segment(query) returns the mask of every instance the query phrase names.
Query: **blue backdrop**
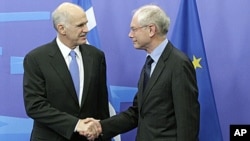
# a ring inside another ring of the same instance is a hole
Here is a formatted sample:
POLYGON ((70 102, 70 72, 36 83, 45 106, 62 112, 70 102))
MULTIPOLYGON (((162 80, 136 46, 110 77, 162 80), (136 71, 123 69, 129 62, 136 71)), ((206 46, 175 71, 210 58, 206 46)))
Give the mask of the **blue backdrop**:
MULTIPOLYGON (((233 0, 222 1, 214 0, 206 0, 202 1, 197 1, 197 5, 204 44, 214 95, 215 102, 217 107, 219 121, 224 141, 229 140, 229 124, 250 124, 250 118, 249 105, 250 101, 250 88, 248 82, 250 79, 250 49, 249 45, 250 33, 250 20, 249 15, 250 11, 249 7, 250 1, 246 0, 237 1, 233 0)), ((3 141, 25 141, 29 140, 29 136, 32 124, 32 120, 27 117, 24 110, 22 94, 22 74, 23 72, 22 63, 24 55, 30 50, 53 39, 56 35, 52 25, 50 15, 57 5, 66 0, 45 0, 41 1, 27 0, 23 1, 13 0, 1 0, 0 5, 0 140, 3 141)), ((146 52, 135 50, 131 41, 128 37, 129 27, 132 14, 131 11, 144 4, 155 3, 159 5, 167 12, 171 19, 171 23, 168 38, 171 39, 180 5, 180 0, 148 0, 132 1, 112 0, 106 1, 92 0, 92 4, 95 14, 101 49, 105 52, 107 61, 108 72, 108 80, 110 91, 110 101, 117 113, 129 106, 134 94, 139 76, 140 70, 143 64, 146 52), (121 76, 119 72, 124 72, 121 76)), ((133 131, 120 136, 122 141, 129 140, 133 140, 134 136, 133 131)), ((70 0, 65 1, 72 2, 70 0)))

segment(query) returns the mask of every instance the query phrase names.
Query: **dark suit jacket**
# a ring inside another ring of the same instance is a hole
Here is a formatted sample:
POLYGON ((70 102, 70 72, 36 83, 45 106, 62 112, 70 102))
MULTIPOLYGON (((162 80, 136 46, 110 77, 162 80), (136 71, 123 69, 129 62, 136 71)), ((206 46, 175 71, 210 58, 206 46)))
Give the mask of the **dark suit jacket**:
POLYGON ((178 50, 169 42, 158 61, 158 62, 149 80, 144 92, 142 92, 143 84, 143 70, 138 83, 138 91, 135 96, 132 106, 128 110, 121 113, 108 119, 101 121, 103 132, 103 138, 117 135, 117 134, 126 132, 138 126, 137 130, 136 141, 194 141, 198 140, 199 122, 199 112, 198 91, 195 71, 191 61, 183 53, 178 50))
POLYGON ((46 140, 51 141, 87 141, 87 139, 74 132, 78 120, 88 117, 92 117, 98 119, 104 119, 109 117, 108 100, 108 96, 106 82, 106 65, 104 53, 93 46, 85 45, 80 46, 84 67, 84 84, 82 102, 81 107, 79 105, 71 76, 65 61, 59 48, 55 40, 54 41, 33 50, 26 55, 24 61, 24 77, 23 81, 24 95, 24 101, 27 114, 34 120, 34 124, 32 132, 31 140, 34 141, 46 140))

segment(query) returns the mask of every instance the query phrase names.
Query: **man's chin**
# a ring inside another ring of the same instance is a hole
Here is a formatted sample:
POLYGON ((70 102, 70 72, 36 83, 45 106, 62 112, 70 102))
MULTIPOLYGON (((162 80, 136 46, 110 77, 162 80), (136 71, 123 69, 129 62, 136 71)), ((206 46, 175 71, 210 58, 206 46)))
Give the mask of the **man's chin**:
POLYGON ((81 45, 86 44, 87 44, 87 41, 85 40, 78 43, 81 45))
POLYGON ((138 50, 142 50, 144 49, 139 46, 136 46, 134 43, 134 48, 138 50))

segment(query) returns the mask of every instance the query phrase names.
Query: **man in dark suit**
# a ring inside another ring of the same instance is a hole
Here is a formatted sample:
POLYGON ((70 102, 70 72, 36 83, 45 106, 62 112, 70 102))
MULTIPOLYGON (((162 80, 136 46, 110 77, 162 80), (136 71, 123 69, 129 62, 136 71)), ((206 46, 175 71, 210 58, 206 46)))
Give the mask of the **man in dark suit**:
POLYGON ((170 19, 161 8, 155 5, 147 5, 138 9, 134 14, 131 23, 131 29, 129 35, 133 42, 135 48, 147 51, 147 58, 151 58, 150 63, 146 64, 142 70, 138 84, 138 91, 135 96, 132 106, 125 111, 108 119, 98 121, 92 120, 92 124, 95 126, 99 126, 100 130, 97 131, 102 134, 104 138, 108 138, 130 130, 137 127, 136 141, 198 141, 199 123, 199 116, 200 108, 198 100, 198 91, 195 71, 192 63, 186 55, 173 46, 167 38, 167 34, 169 27, 170 19), (148 82, 145 82, 147 76, 149 78, 148 82), (145 73, 149 72, 148 76, 145 73))
MULTIPOLYGON (((106 82, 106 65, 104 52, 92 46, 86 44, 86 35, 88 31, 87 24, 88 21, 84 10, 80 7, 71 3, 62 3, 52 14, 53 23, 57 33, 57 38, 52 41, 33 50, 26 55, 24 61, 24 76, 23 83, 25 108, 27 113, 34 121, 31 137, 30 141, 87 141, 87 137, 79 135, 88 129, 88 123, 84 119, 88 117, 93 117, 97 119, 104 119, 109 117, 108 100, 108 96, 106 82), (78 87, 74 87, 73 79, 69 70, 71 61, 73 61, 73 57, 69 55, 71 51, 76 54, 75 58, 77 63, 78 78, 78 87)), ((100 138, 95 140, 101 140, 100 138)))

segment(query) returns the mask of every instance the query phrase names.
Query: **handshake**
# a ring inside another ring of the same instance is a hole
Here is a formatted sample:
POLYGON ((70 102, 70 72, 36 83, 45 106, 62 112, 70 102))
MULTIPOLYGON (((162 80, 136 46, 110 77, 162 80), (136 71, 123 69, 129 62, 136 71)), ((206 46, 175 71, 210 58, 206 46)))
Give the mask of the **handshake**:
POLYGON ((94 139, 98 138, 98 137, 102 132, 101 124, 100 124, 99 120, 97 120, 93 118, 87 118, 85 119, 81 119, 79 120, 77 125, 76 130, 80 135, 84 136, 90 141, 94 141, 94 139))

